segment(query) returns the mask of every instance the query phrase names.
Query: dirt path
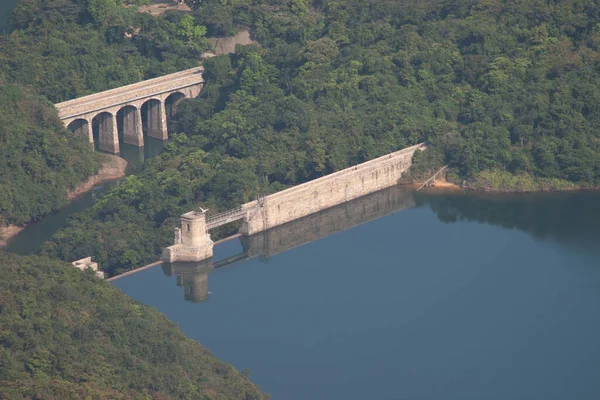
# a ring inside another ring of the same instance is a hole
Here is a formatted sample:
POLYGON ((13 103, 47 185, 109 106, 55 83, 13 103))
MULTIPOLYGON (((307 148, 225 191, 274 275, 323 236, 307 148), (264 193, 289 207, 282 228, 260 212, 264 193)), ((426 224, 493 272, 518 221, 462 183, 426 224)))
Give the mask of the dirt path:
POLYGON ((192 10, 185 4, 163 3, 157 3, 152 5, 142 6, 138 9, 140 13, 148 13, 154 16, 158 16, 161 15, 167 11, 172 10, 186 11, 187 12, 192 10))
POLYGON ((439 179, 434 180, 429 187, 431 188, 456 189, 462 189, 459 185, 449 182, 448 183, 445 179, 441 179, 437 178, 439 179))
POLYGON ((235 53, 235 48, 236 44, 247 45, 257 43, 250 38, 250 32, 246 30, 242 31, 239 31, 235 36, 231 37, 215 37, 209 38, 212 45, 215 50, 214 55, 218 55, 225 54, 235 53))

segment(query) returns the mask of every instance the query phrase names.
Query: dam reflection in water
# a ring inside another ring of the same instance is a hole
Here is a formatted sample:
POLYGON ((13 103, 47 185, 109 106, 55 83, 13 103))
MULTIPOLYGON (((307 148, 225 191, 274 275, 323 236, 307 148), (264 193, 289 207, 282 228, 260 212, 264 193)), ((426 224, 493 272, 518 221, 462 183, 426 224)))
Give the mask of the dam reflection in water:
POLYGON ((415 206, 397 213, 393 211, 412 206, 413 194, 398 198, 396 204, 384 199, 351 207, 334 217, 320 216, 285 233, 280 230, 241 240, 229 240, 215 247, 214 273, 192 268, 199 276, 188 285, 184 268, 173 268, 173 276, 181 275, 180 288, 157 267, 115 280, 113 284, 134 298, 157 309, 223 361, 252 372, 251 379, 275 399, 408 399, 423 400, 458 399, 597 400, 599 395, 600 321, 597 317, 600 299, 600 193, 576 193, 499 195, 453 192, 444 194, 421 191, 414 194, 415 206), (188 298, 206 298, 209 283, 212 296, 200 304, 184 300, 184 286, 188 298), (215 267, 233 260, 229 255, 255 258, 232 263, 230 268, 215 267), (340 230, 381 215, 376 219, 350 229, 340 230))
POLYGON ((387 215, 415 206, 414 191, 400 187, 392 187, 387 189, 365 196, 343 204, 251 236, 242 236, 238 238, 242 252, 216 261, 212 259, 199 262, 185 262, 163 263, 162 268, 165 275, 171 277, 176 277, 177 286, 183 287, 185 300, 195 302, 203 302, 209 298, 209 273, 216 268, 221 268, 243 260, 257 258, 264 261, 275 255, 387 215))

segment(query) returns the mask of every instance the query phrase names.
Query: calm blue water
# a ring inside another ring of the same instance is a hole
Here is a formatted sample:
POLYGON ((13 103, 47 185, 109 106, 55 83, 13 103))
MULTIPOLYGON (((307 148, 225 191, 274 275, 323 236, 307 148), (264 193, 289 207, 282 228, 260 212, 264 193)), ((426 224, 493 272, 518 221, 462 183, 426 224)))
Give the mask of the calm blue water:
MULTIPOLYGON (((487 197, 474 195, 418 195, 415 206, 262 260, 258 257, 218 268, 208 275, 210 299, 199 303, 184 300, 184 290, 159 267, 117 280, 113 283, 129 295, 161 311, 178 324, 186 334, 211 350, 217 357, 251 373, 251 379, 275 399, 596 399, 600 397, 600 218, 598 212, 599 194, 584 194, 487 197)), ((216 259, 242 250, 234 240, 216 248, 216 259)))
MULTIPOLYGON (((41 220, 27 225, 21 232, 9 241, 5 249, 7 251, 25 255, 37 253, 42 245, 47 241, 60 229, 64 227, 73 214, 82 212, 93 205, 102 194, 118 185, 120 181, 120 179, 97 185, 90 191, 70 201, 67 205, 56 212, 45 217, 41 220)), ((150 137, 145 137, 145 147, 141 148, 127 144, 121 144, 121 151, 120 156, 128 161, 127 174, 134 174, 141 170, 145 161, 158 156, 164 146, 164 142, 150 137)))
POLYGON ((13 10, 16 6, 20 0, 0 0, 0 34, 4 33, 9 29, 8 22, 9 18, 13 10))

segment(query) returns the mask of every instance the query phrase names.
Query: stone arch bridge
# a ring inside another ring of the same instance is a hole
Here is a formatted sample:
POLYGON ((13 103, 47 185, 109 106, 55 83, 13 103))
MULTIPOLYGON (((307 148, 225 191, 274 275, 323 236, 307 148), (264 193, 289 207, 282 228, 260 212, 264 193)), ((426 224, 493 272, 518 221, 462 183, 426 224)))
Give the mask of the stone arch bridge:
POLYGON ((178 102, 185 98, 195 98, 200 92, 204 83, 202 73, 204 67, 197 67, 179 72, 94 94, 56 104, 61 121, 76 135, 87 135, 95 148, 112 153, 119 153, 119 134, 124 143, 135 145, 140 147, 144 146, 144 132, 151 137, 163 140, 168 139, 167 118, 175 114, 178 102))

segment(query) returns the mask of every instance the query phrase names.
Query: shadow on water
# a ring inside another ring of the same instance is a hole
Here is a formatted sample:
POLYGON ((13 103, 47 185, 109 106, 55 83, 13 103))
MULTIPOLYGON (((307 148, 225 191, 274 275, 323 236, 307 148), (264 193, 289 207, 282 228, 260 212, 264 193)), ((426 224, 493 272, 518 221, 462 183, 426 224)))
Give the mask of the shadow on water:
MULTIPOLYGON (((20 233, 8 241, 8 245, 4 250, 24 255, 36 253, 46 241, 50 239, 53 235, 67 223, 71 215, 81 212, 92 206, 103 193, 119 185, 120 179, 116 179, 96 186, 90 191, 74 199, 67 205, 59 210, 55 213, 48 216, 37 222, 28 224, 20 233)), ((150 159, 159 155, 166 143, 158 139, 147 137, 145 139, 145 147, 142 148, 127 144, 121 144, 121 151, 120 156, 128 161, 127 171, 127 175, 138 173, 142 168, 144 163, 150 159)))
POLYGON ((200 262, 185 262, 163 263, 162 266, 163 271, 166 276, 176 276, 177 286, 183 287, 184 291, 184 299, 193 302, 201 302, 207 300, 209 296, 208 283, 208 275, 214 268, 212 259, 208 259, 200 262))
POLYGON ((177 285, 184 288, 184 299, 195 302, 201 302, 209 299, 208 276, 213 270, 235 264, 240 261, 256 258, 267 263, 272 256, 410 207, 429 207, 443 224, 464 221, 477 222, 525 231, 538 240, 550 240, 576 250, 588 253, 600 253, 600 227, 597 223, 600 216, 597 206, 600 202, 600 193, 589 192, 513 194, 491 194, 452 192, 418 192, 398 187, 394 187, 349 202, 252 236, 241 236, 236 240, 232 240, 215 247, 215 261, 200 263, 184 263, 162 264, 164 275, 177 277, 177 285))
POLYGON ((113 181, 96 186, 90 191, 74 199, 66 206, 62 208, 55 213, 50 215, 39 221, 29 224, 17 235, 7 242, 6 251, 25 255, 37 252, 45 241, 49 240, 53 234, 66 224, 69 218, 72 214, 80 212, 92 206, 98 197, 104 191, 116 186, 119 182, 113 181))
POLYGON ((146 161, 159 155, 162 151, 166 143, 161 140, 146 136, 144 138, 145 147, 139 147, 130 144, 120 143, 120 157, 121 157, 128 161, 127 174, 134 174, 140 171, 146 161))
POLYGON ((600 192, 529 193, 525 194, 490 194, 453 192, 455 193, 435 193, 419 192, 414 195, 417 206, 428 206, 434 211, 440 221, 446 223, 453 223, 461 221, 478 222, 502 227, 508 229, 516 229, 524 231, 541 240, 550 240, 562 245, 582 251, 600 253, 600 226, 598 222, 600 215, 600 192))
POLYGON ((239 244, 227 243, 229 249, 235 249, 234 254, 227 254, 219 249, 215 248, 215 262, 211 259, 203 262, 188 262, 166 263, 162 264, 163 271, 166 276, 177 276, 177 285, 183 287, 185 300, 200 302, 207 300, 209 296, 208 285, 208 275, 214 268, 222 268, 243 260, 257 258, 264 262, 268 262, 269 258, 275 255, 318 240, 404 209, 413 207, 415 203, 412 190, 399 187, 392 187, 291 222, 251 236, 239 236, 239 244))

